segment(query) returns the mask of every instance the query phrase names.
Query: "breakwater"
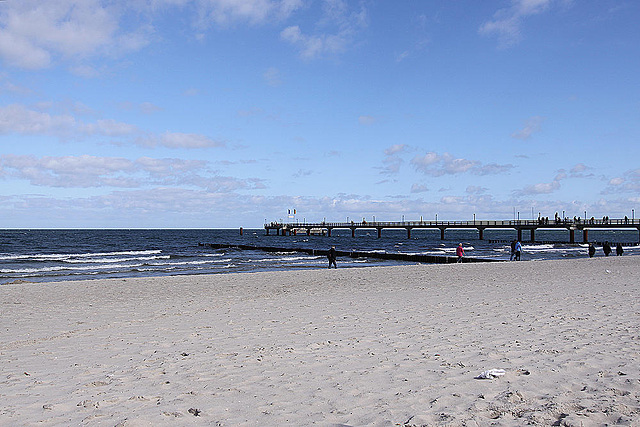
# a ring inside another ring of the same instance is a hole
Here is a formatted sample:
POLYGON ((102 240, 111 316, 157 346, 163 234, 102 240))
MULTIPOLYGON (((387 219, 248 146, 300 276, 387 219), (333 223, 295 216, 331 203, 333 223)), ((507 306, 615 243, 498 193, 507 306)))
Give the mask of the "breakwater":
MULTIPOLYGON (((456 256, 443 256, 416 254, 377 252, 355 251, 345 251, 335 250, 338 257, 363 258, 372 258, 401 261, 437 264, 452 263, 456 263, 458 260, 456 256)), ((309 248, 291 248, 264 246, 223 244, 209 243, 201 243, 198 245, 218 249, 258 250, 268 252, 299 252, 314 256, 327 256, 329 251, 309 248)), ((462 262, 466 263, 489 262, 498 262, 503 260, 471 257, 463 257, 462 262)))

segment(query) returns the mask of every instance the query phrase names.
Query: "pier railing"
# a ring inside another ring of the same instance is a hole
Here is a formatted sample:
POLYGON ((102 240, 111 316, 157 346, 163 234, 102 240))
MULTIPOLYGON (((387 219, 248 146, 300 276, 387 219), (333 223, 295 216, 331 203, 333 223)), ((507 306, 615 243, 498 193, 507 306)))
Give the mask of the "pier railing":
POLYGON ((382 229, 404 229, 407 233, 407 238, 411 238, 412 229, 423 229, 434 228, 440 230, 441 240, 445 240, 445 231, 449 229, 476 229, 480 240, 484 239, 484 231, 488 229, 515 229, 517 233, 517 239, 522 240, 523 231, 530 233, 531 241, 535 241, 535 232, 539 229, 566 229, 569 233, 569 241, 574 244, 576 231, 582 232, 583 243, 588 242, 589 229, 633 229, 638 231, 640 239, 640 219, 630 218, 611 219, 606 217, 601 219, 582 219, 577 218, 552 219, 542 218, 530 220, 483 220, 461 221, 402 221, 398 222, 382 221, 360 221, 308 223, 304 221, 291 223, 275 222, 264 225, 267 235, 272 229, 278 234, 295 234, 302 232, 308 234, 319 234, 331 236, 333 229, 349 229, 354 238, 358 229, 376 229, 379 239, 382 235, 382 229))
POLYGON ((264 225, 265 228, 293 228, 300 227, 323 228, 349 228, 353 227, 362 228, 396 228, 419 227, 446 227, 450 228, 458 226, 461 227, 489 227, 493 226, 498 227, 529 226, 543 228, 543 227, 598 226, 640 226, 640 219, 596 219, 590 220, 576 219, 572 219, 548 220, 544 219, 536 220, 527 219, 517 220, 486 220, 452 221, 384 221, 316 222, 307 222, 303 221, 284 223, 286 222, 272 222, 264 225))

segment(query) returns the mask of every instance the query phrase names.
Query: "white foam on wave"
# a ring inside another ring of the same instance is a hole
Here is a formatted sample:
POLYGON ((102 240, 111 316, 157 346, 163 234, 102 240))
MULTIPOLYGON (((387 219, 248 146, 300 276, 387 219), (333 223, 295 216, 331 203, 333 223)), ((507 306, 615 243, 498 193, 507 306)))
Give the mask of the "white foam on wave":
POLYGON ((66 260, 72 258, 81 258, 104 257, 113 256, 132 255, 130 256, 161 254, 162 250, 145 250, 143 251, 126 251, 108 252, 86 253, 60 254, 30 254, 22 255, 0 254, 0 260, 33 260, 37 261, 58 260, 66 260))
POLYGON ((75 263, 79 264, 100 263, 113 263, 133 261, 147 261, 161 259, 168 259, 172 258, 168 255, 163 255, 161 256, 150 256, 130 258, 98 258, 94 259, 90 258, 78 259, 66 259, 60 261, 73 264, 75 263))
POLYGON ((57 266, 53 266, 37 268, 9 269, 0 269, 0 273, 7 274, 38 274, 65 271, 71 272, 84 271, 88 274, 93 270, 118 269, 130 269, 145 265, 144 263, 139 263, 135 264, 113 264, 92 266, 89 270, 85 267, 57 266))
POLYGON ((251 260, 251 262, 273 262, 284 261, 286 262, 304 260, 314 260, 318 259, 325 258, 327 257, 319 256, 290 256, 290 257, 268 258, 266 258, 251 260))

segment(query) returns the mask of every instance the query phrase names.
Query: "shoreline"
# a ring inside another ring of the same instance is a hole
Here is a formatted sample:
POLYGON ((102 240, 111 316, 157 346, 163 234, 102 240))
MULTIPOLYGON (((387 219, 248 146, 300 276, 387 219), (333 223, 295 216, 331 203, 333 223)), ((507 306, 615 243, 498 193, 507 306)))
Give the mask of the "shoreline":
POLYGON ((263 425, 488 425, 553 425, 632 424, 640 419, 640 368, 634 360, 640 352, 637 321, 640 310, 640 270, 637 257, 627 257, 472 264, 431 264, 202 275, 112 279, 4 285, 0 286, 0 354, 5 362, 0 369, 0 424, 174 425, 178 424, 263 425), (491 369, 505 369, 505 375, 491 380, 475 379, 481 372, 491 369))
MULTIPOLYGON (((110 275, 89 277, 85 274, 76 278, 72 276, 6 277, 0 279, 0 287, 15 284, 40 284, 70 282, 80 282, 98 280, 151 279, 162 278, 236 274, 285 271, 290 272, 300 272, 326 269, 323 261, 322 266, 316 265, 282 265, 252 269, 229 271, 201 272, 191 271, 179 273, 154 272, 147 275, 129 275, 124 273, 120 276, 115 276, 110 275)), ((348 269, 399 267, 403 267, 419 265, 428 266, 443 264, 456 264, 457 257, 445 255, 432 256, 416 254, 392 253, 390 254, 379 254, 370 258, 396 262, 395 264, 367 265, 350 265, 342 267, 348 269), (424 261, 414 260, 422 258, 437 258, 437 261, 424 261)), ((579 257, 553 259, 537 258, 528 260, 526 256, 535 256, 526 251, 521 261, 514 261, 507 258, 496 258, 465 256, 462 263, 490 263, 531 262, 541 262, 550 261, 569 262, 581 260, 635 257, 640 257, 640 254, 631 253, 620 256, 613 254, 606 256, 597 253, 592 259, 587 255, 579 257)), ((355 260, 367 257, 369 253, 358 251, 338 251, 342 260, 348 259, 355 260)), ((297 249, 285 249, 293 252, 311 252, 311 249, 297 249)), ((324 256, 325 250, 313 250, 315 256, 324 256)), ((235 247, 243 245, 229 245, 229 247, 235 247)))

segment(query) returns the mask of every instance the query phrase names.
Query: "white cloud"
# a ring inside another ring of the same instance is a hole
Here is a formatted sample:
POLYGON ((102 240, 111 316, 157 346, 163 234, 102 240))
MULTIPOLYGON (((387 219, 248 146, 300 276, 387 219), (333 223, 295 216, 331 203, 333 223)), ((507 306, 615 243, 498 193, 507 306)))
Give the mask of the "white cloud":
POLYGON ((313 34, 307 34, 303 32, 299 25, 291 25, 281 31, 280 37, 285 41, 297 47, 303 59, 314 59, 330 55, 342 53, 352 44, 359 31, 367 26, 367 12, 362 3, 359 9, 352 9, 348 3, 343 0, 324 0, 323 7, 324 16, 317 24, 318 31, 313 34))
POLYGON ((478 162, 461 158, 455 158, 448 153, 440 155, 434 152, 430 152, 422 156, 417 156, 412 159, 411 163, 416 170, 430 176, 440 176, 450 174, 457 174, 467 172, 479 164, 478 162))
POLYGON ((411 187, 411 193, 420 193, 429 191, 428 187, 426 185, 422 184, 418 184, 414 183, 411 187))
POLYGON ((137 132, 137 127, 133 125, 109 119, 101 119, 103 120, 98 120, 94 123, 84 124, 78 126, 78 130, 83 133, 89 135, 121 136, 131 135, 137 132))
POLYGON ((513 165, 509 164, 502 165, 494 163, 484 165, 476 167, 474 171, 477 175, 493 175, 498 174, 505 173, 513 169, 514 167, 513 165))
MULTIPOLYGON (((130 142, 147 147, 160 147, 194 149, 199 149, 226 146, 224 141, 215 140, 201 134, 172 132, 168 131, 160 135, 152 134, 143 137, 140 129, 133 125, 109 119, 100 119, 90 123, 85 123, 78 120, 72 115, 68 114, 55 115, 45 112, 29 109, 21 105, 14 104, 4 107, 0 107, 0 134, 46 135, 53 136, 63 139, 70 138, 81 139, 93 136, 119 137, 130 138, 130 142)), ((143 104, 140 108, 157 109, 153 104, 143 104)), ((51 106, 41 106, 46 109, 51 106)))
POLYGON ((282 20, 286 18, 305 4, 300 0, 195 0, 200 16, 200 26, 206 26, 211 23, 215 23, 219 25, 228 25, 240 21, 245 21, 254 24, 262 23, 270 19, 282 20))
POLYGON ((577 163, 570 171, 570 176, 574 178, 581 177, 592 177, 593 173, 588 172, 594 169, 582 163, 577 163))
POLYGON ((277 87, 282 85, 282 79, 280 73, 278 69, 274 67, 270 67, 264 72, 263 76, 265 80, 268 85, 273 87, 277 87))
POLYGON ((559 189, 561 185, 559 180, 555 180, 549 183, 540 183, 527 186, 521 190, 514 192, 518 196, 528 196, 544 194, 549 194, 559 189))
POLYGON ((224 142, 213 140, 205 136, 198 134, 170 132, 166 132, 155 142, 159 145, 171 148, 198 148, 217 147, 221 147, 225 145, 224 142))
POLYGON ((513 0, 510 7, 498 10, 494 15, 493 19, 482 24, 479 29, 480 34, 487 35, 497 34, 500 47, 504 48, 512 46, 516 44, 522 39, 521 32, 522 25, 525 18, 545 12, 554 0, 513 0))
POLYGON ((429 152, 422 156, 418 156, 414 157, 411 161, 415 168, 419 170, 426 170, 432 165, 439 161, 439 157, 437 153, 433 152, 429 152))
POLYGON ((402 164, 405 163, 403 159, 398 156, 406 151, 409 147, 405 144, 395 144, 385 149, 384 154, 383 163, 384 165, 380 173, 389 175, 398 173, 402 164))
POLYGON ((544 122, 545 118, 538 116, 533 116, 525 121, 524 127, 520 130, 515 132, 511 135, 513 138, 525 140, 529 139, 533 134, 539 132, 541 128, 541 124, 544 122))
POLYGON ((141 112, 144 114, 151 114, 163 110, 162 108, 150 102, 142 102, 139 107, 141 112))
POLYGON ((136 165, 153 176, 163 177, 175 175, 183 173, 190 173, 195 171, 205 169, 207 162, 200 160, 186 160, 171 158, 165 158, 161 159, 146 157, 141 157, 136 160, 136 165))
POLYGON ((79 156, 45 157, 39 158, 32 156, 2 155, 0 159, 1 164, 6 176, 29 181, 32 185, 52 187, 82 188, 107 186, 114 187, 134 187, 140 184, 131 176, 127 177, 122 174, 131 174, 135 172, 135 166, 133 162, 124 158, 108 157, 98 157, 86 155, 79 156))
POLYGON ((310 35, 304 35, 298 25, 286 27, 280 34, 283 40, 298 47, 300 51, 300 56, 305 59, 314 59, 329 54, 344 53, 348 41, 343 37, 339 35, 326 34, 310 35))
POLYGON ((607 183, 607 187, 602 192, 602 194, 625 193, 636 193, 640 192, 640 169, 626 171, 622 176, 610 178, 607 183))
POLYGON ((618 177, 617 177, 609 180, 608 184, 612 186, 619 186, 624 184, 625 182, 624 178, 618 177))
POLYGON ((35 134, 56 135, 66 135, 78 125, 74 117, 70 115, 51 115, 46 113, 28 109, 21 105, 13 104, 4 107, 0 107, 0 134, 6 134, 15 133, 31 135, 35 134))
POLYGON ((86 155, 76 156, 49 156, 39 157, 28 155, 1 155, 0 160, 0 178, 23 180, 35 186, 66 188, 96 188, 100 187, 127 188, 143 188, 153 186, 200 188, 216 192, 230 192, 242 189, 264 189, 263 180, 256 178, 244 179, 218 175, 210 170, 208 161, 170 158, 156 159, 158 158, 142 157, 132 160, 120 157, 102 157, 86 155))
POLYGON ((394 144, 385 150, 384 153, 387 156, 389 156, 404 152, 409 148, 406 144, 394 144))
POLYGON ((151 27, 142 25, 130 32, 123 30, 120 26, 121 11, 113 4, 108 5, 98 0, 60 0, 49 2, 44 2, 37 0, 22 0, 18 2, 10 1, 4 2, 0 11, 0 57, 9 65, 23 68, 36 69, 49 67, 56 58, 80 60, 101 53, 116 53, 135 51, 147 45, 150 40, 151 27))
POLYGON ((398 157, 394 156, 384 157, 383 162, 384 166, 382 169, 381 174, 385 174, 389 175, 398 173, 402 164, 404 163, 404 160, 398 157))
POLYGON ((482 194, 486 192, 487 190, 488 189, 483 187, 472 185, 470 186, 468 186, 465 191, 469 194, 482 194))
POLYGON ((360 125, 370 125, 375 124, 377 120, 375 117, 368 115, 361 115, 363 116, 359 116, 358 120, 360 125))
POLYGON ((447 175, 454 175, 466 173, 471 173, 477 175, 485 175, 505 173, 512 169, 514 165, 501 165, 494 163, 484 165, 478 161, 461 158, 457 158, 448 153, 439 154, 434 152, 429 152, 424 155, 415 156, 410 162, 417 171, 430 176, 437 177, 447 175))

